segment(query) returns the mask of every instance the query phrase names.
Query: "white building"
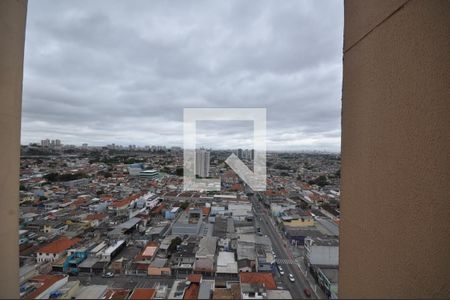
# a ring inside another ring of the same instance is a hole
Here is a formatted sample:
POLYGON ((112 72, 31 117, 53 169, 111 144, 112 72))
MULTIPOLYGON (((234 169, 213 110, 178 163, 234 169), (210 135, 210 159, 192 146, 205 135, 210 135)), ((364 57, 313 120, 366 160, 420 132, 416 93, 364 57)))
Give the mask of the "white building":
POLYGON ((217 262, 216 273, 221 274, 237 274, 238 272, 238 266, 234 256, 234 252, 219 252, 218 259, 217 257, 217 262))
POLYGON ((107 248, 97 254, 100 258, 101 261, 106 262, 111 262, 111 261, 117 254, 119 252, 126 246, 126 244, 124 240, 119 240, 112 245, 111 245, 107 248))
POLYGON ((313 238, 309 237, 305 238, 304 244, 306 257, 309 263, 313 265, 338 266, 339 262, 339 242, 337 237, 332 236, 330 237, 317 237, 313 238))
POLYGON ((252 216, 252 204, 250 203, 229 203, 228 206, 228 210, 231 214, 234 220, 237 221, 244 221, 248 216, 252 216))
POLYGON ((23 284, 21 286, 20 298, 39 299, 47 299, 51 298, 52 292, 56 291, 63 287, 68 281, 68 275, 37 275, 32 278, 23 284))
POLYGON ((207 177, 209 176, 210 166, 210 152, 202 149, 198 150, 197 148, 196 153, 196 174, 200 177, 207 177))
POLYGON ((41 248, 37 251, 36 259, 38 263, 50 262, 54 262, 60 258, 65 254, 67 250, 76 244, 81 240, 76 238, 74 239, 68 239, 64 237, 59 238, 59 239, 52 242, 41 248))

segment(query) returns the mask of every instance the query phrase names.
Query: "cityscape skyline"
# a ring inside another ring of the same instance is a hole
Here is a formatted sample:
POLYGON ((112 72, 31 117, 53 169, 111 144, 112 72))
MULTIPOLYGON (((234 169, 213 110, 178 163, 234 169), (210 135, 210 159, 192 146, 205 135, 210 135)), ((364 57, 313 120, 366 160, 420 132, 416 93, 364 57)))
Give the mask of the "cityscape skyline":
POLYGON ((0 280, 0 298, 15 299, 329 299, 450 299, 448 239, 449 186, 448 121, 449 72, 450 8, 448 1, 374 1, 340 0, 327 3, 311 0, 261 1, 154 1, 136 0, 54 1, 0 0, 0 34, 4 38, 0 54, 0 98, 2 154, 0 257, 5 271, 0 280))
MULTIPOLYGON (((233 1, 222 2, 216 1, 186 5, 172 5, 161 2, 151 4, 140 0, 129 6, 119 2, 89 2, 81 7, 65 1, 29 3, 26 29, 21 140, 25 144, 52 135, 71 144, 87 143, 91 145, 156 143, 171 146, 181 146, 183 127, 182 113, 184 108, 217 107, 237 108, 250 107, 263 107, 267 109, 267 148, 274 150, 327 150, 338 151, 340 146, 340 111, 341 103, 343 2, 322 3, 315 1, 285 1, 281 4, 265 1, 256 6, 249 2, 233 1)), ((226 126, 208 126, 204 133, 212 138, 204 141, 213 147, 222 144, 225 136, 229 148, 248 147, 249 137, 243 123, 226 126)))
MULTIPOLYGON (((86 143, 82 142, 78 144, 68 144, 64 143, 59 139, 51 139, 47 138, 40 141, 34 141, 27 144, 21 142, 21 146, 27 146, 38 145, 38 146, 51 148, 51 141, 59 142, 59 147, 65 147, 88 148, 98 148, 109 147, 113 146, 125 150, 131 147, 141 150, 149 149, 153 148, 162 149, 178 149, 182 150, 184 149, 182 145, 178 146, 176 145, 174 146, 158 144, 117 144, 113 143, 105 144, 97 144, 93 145, 86 143), (50 144, 47 146, 45 146, 41 143, 48 140, 50 144)), ((293 150, 274 150, 268 149, 267 152, 281 152, 304 153, 329 153, 340 154, 340 150, 336 151, 329 150, 323 150, 313 149, 309 150, 305 149, 293 150)), ((244 148, 246 147, 241 147, 217 148, 205 146, 197 146, 196 149, 203 149, 215 151, 225 151, 248 150, 253 150, 253 147, 244 148)))

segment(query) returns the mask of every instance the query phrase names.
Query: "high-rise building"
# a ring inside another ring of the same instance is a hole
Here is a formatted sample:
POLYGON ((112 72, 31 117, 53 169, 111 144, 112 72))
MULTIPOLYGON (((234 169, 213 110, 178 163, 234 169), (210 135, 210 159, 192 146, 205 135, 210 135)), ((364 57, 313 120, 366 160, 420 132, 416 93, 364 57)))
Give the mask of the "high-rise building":
POLYGON ((41 140, 41 146, 44 147, 50 147, 54 148, 57 147, 61 147, 61 140, 57 139, 53 140, 48 139, 45 139, 41 140))
POLYGON ((206 150, 202 149, 198 150, 197 148, 196 153, 196 174, 200 177, 207 177, 209 176, 210 162, 210 152, 206 150))
POLYGON ((243 157, 243 149, 239 149, 238 148, 237 153, 238 158, 242 159, 243 157))
POLYGON ((253 149, 246 149, 243 151, 242 158, 248 160, 252 160, 253 158, 253 149))

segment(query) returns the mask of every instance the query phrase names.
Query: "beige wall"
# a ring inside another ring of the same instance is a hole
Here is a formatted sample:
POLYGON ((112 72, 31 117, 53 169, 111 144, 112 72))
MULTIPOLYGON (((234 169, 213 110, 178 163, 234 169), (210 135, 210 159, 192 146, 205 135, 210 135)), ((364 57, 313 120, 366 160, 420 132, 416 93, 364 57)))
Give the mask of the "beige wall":
POLYGON ((25 31, 26 7, 27 1, 0 1, 0 35, 1 39, 0 54, 0 139, 1 143, 0 164, 0 264, 1 268, 0 277, 0 298, 18 298, 19 275, 18 268, 19 264, 18 255, 19 250, 18 243, 18 211, 19 199, 18 195, 19 183, 20 128, 23 68, 23 58, 25 31))
POLYGON ((344 55, 342 130, 342 186, 339 297, 344 298, 411 298, 450 297, 450 76, 450 1, 370 1, 346 0, 345 5, 344 55))
POLYGON ((160 268, 154 267, 149 266, 148 269, 148 275, 151 276, 163 276, 167 275, 167 276, 171 275, 171 269, 167 267, 160 268))

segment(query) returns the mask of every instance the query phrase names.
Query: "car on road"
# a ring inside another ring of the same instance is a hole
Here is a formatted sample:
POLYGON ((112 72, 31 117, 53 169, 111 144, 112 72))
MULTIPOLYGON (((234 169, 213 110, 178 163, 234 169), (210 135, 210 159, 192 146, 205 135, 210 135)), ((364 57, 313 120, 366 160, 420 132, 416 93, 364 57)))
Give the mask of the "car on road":
POLYGON ((295 282, 295 278, 294 278, 293 274, 290 273, 288 277, 290 278, 288 279, 292 282, 295 282))
POLYGON ((273 254, 273 258, 276 259, 277 257, 277 255, 275 254, 273 254))
POLYGON ((303 291, 305 296, 309 298, 311 297, 311 291, 308 289, 306 287, 303 291))
POLYGON ((101 276, 104 278, 110 278, 114 277, 114 273, 110 272, 106 272, 108 273, 105 273, 101 276))
POLYGON ((278 268, 280 275, 284 276, 282 275, 284 275, 284 271, 282 267, 280 266, 278 266, 278 268))

